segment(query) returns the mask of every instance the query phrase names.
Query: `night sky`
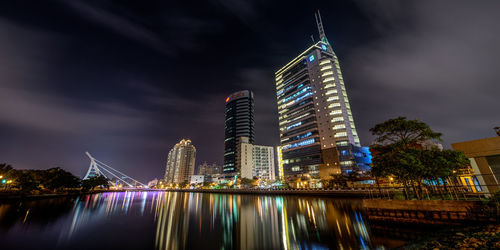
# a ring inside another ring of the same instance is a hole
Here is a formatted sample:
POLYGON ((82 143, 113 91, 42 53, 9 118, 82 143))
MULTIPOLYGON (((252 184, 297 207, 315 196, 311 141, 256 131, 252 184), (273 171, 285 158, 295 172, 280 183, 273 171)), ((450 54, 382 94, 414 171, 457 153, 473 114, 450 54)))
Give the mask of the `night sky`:
POLYGON ((421 119, 435 130, 443 133, 443 144, 446 148, 453 142, 494 136, 493 127, 500 125, 500 1, 243 1, 216 0, 198 1, 0 1, 0 160, 20 169, 28 168, 41 169, 59 166, 83 178, 90 162, 83 152, 88 151, 96 158, 144 182, 163 175, 168 152, 181 138, 190 138, 197 149, 196 165, 204 161, 222 163, 224 135, 224 100, 228 94, 243 89, 250 89, 255 93, 256 144, 278 146, 279 140, 274 72, 312 44, 311 35, 318 39, 314 15, 315 9, 320 9, 327 36, 339 58, 357 129, 362 145, 369 145, 373 139, 368 130, 379 122, 398 116, 421 119))

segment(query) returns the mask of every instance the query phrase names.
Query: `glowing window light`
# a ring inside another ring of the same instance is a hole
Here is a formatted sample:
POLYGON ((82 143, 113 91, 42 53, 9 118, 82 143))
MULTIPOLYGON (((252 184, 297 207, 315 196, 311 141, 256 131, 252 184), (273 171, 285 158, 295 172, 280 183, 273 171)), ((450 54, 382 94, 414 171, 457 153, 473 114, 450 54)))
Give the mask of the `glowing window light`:
POLYGON ((312 95, 312 93, 311 92, 307 92, 306 94, 300 97, 297 98, 297 100, 296 98, 294 102, 297 102, 307 97, 312 95))
POLYGON ((312 132, 309 132, 303 135, 297 136, 294 138, 299 139, 303 139, 308 137, 312 135, 312 132))
POLYGON ((346 128, 344 124, 338 124, 340 125, 336 125, 332 128, 333 130, 342 129, 346 128))
POLYGON ((327 65, 323 67, 320 69, 322 71, 330 69, 332 69, 332 65, 327 65))
POLYGON ((303 141, 291 144, 286 145, 282 148, 283 150, 288 149, 304 146, 309 145, 315 143, 315 139, 313 138, 312 138, 303 141))
POLYGON ((310 62, 311 62, 315 60, 315 56, 314 55, 310 55, 308 59, 309 61, 310 62))
POLYGON ((336 133, 334 137, 338 138, 339 137, 343 137, 347 136, 347 133, 346 132, 342 132, 340 133, 336 133))
POLYGON ((340 110, 335 110, 331 112, 330 111, 330 115, 333 115, 340 114, 343 112, 340 110))
POLYGON ((306 87, 304 88, 292 95, 284 99, 283 99, 282 103, 285 103, 290 100, 300 95, 310 89, 312 88, 310 87, 306 87))
POLYGON ((328 71, 324 73, 320 76, 324 77, 335 74, 332 72, 334 71, 328 71))
POLYGON ((312 114, 309 112, 306 113, 290 120, 289 122, 292 122, 303 118, 312 114))
POLYGON ((322 60, 320 63, 320 65, 324 65, 325 64, 330 63, 330 60, 322 60))
POLYGON ((333 89, 335 90, 329 90, 324 94, 326 95, 337 94, 337 90, 333 89))
POLYGON ((331 104, 327 107, 330 108, 339 107, 342 105, 339 103, 334 103, 332 104, 331 104))
POLYGON ((337 96, 331 96, 333 97, 329 97, 327 100, 328 102, 333 101, 339 100, 339 97, 337 96))
POLYGON ((343 117, 337 117, 335 118, 334 118, 330 121, 333 122, 339 122, 343 121, 343 117))
POLYGON ((288 130, 292 128, 297 127, 301 125, 302 125, 302 121, 301 123, 300 121, 296 123, 286 127, 286 130, 288 130))
POLYGON ((326 45, 322 44, 321 46, 322 50, 326 51, 327 49, 326 45))
POLYGON ((324 87, 325 89, 335 87, 335 84, 329 83, 330 84, 326 84, 324 87))
POLYGON ((324 79, 323 82, 324 83, 331 81, 334 81, 336 79, 333 77, 328 77, 324 79))
POLYGON ((231 97, 227 97, 225 101, 226 103, 229 102, 230 98, 231 97))

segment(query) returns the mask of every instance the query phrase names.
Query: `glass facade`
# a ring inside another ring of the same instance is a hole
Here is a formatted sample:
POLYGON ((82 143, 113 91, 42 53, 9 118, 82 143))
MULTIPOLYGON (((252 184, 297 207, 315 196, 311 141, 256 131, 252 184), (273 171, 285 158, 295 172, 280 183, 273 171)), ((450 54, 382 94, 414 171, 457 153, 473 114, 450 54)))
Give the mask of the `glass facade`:
POLYGON ((225 113, 225 142, 223 173, 229 176, 236 174, 239 172, 237 160, 237 148, 241 137, 248 137, 249 143, 254 144, 254 108, 253 93, 247 89, 243 91, 235 92, 226 98, 225 113))
POLYGON ((320 32, 320 41, 310 47, 275 73, 277 99, 283 171, 285 177, 289 180, 318 180, 322 176, 341 173, 346 174, 356 169, 358 159, 364 170, 368 165, 364 164, 369 158, 366 151, 361 148, 354 122, 338 59, 325 36, 320 32), (358 152, 360 156, 364 155, 365 157, 355 157, 354 152, 358 152))

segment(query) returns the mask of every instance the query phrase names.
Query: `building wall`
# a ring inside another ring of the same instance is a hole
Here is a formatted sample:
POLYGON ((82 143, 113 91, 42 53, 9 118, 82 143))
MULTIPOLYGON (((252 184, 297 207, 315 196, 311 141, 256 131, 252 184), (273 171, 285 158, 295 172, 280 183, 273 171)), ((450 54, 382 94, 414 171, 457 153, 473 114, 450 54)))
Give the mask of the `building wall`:
POLYGON ((254 109, 253 92, 246 90, 242 91, 236 92, 226 98, 225 121, 225 144, 224 157, 223 172, 227 177, 231 177, 240 172, 237 161, 237 148, 241 137, 247 137, 250 143, 254 143, 254 109))
POLYGON ((204 162, 204 163, 198 166, 198 171, 195 173, 198 175, 211 175, 220 174, 221 172, 221 166, 216 164, 216 163, 209 164, 206 162, 204 162))
POLYGON ((476 140, 454 143, 452 143, 452 148, 458 151, 462 151, 469 160, 472 168, 480 185, 484 186, 485 191, 489 193, 495 192, 499 190, 500 170, 500 136, 498 137, 494 137, 476 140))
POLYGON ((251 179, 255 178, 274 181, 276 179, 274 157, 274 147, 256 145, 250 144, 247 137, 241 137, 242 142, 238 145, 238 161, 241 177, 251 179))
POLYGON ((260 179, 269 180, 273 181, 276 179, 275 168, 274 155, 274 151, 273 147, 265 146, 253 145, 252 152, 252 158, 253 162, 252 175, 260 179))
POLYGON ((189 182, 189 177, 194 174, 194 170, 196 154, 196 148, 192 145, 190 140, 185 140, 183 139, 172 148, 169 153, 166 166, 165 177, 165 184, 177 184, 185 182, 189 182))
POLYGON ((327 176, 332 173, 341 172, 346 175, 357 165, 351 147, 360 145, 338 60, 328 42, 320 41, 306 50, 276 73, 276 83, 283 167, 284 175, 290 180, 299 179, 318 179, 322 176, 327 176), (340 155, 341 151, 349 153, 340 155))

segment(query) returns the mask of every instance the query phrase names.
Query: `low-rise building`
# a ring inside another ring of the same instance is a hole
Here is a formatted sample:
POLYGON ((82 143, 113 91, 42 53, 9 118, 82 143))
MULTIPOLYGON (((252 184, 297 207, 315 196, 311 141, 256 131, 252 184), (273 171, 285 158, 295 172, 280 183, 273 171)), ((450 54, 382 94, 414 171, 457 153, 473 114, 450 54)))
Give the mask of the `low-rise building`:
POLYGON ((500 178, 500 136, 475 140, 453 143, 451 144, 454 150, 462 151, 469 160, 471 168, 472 168, 481 188, 488 194, 490 194, 500 190, 498 181, 500 178))
POLYGON ((191 175, 190 178, 190 185, 194 185, 203 184, 205 180, 205 176, 203 175, 191 175))
POLYGON ((274 148, 269 146, 254 145, 249 142, 248 138, 244 137, 240 137, 240 142, 238 146, 238 152, 237 163, 241 172, 241 178, 246 178, 251 179, 255 178, 263 180, 267 180, 272 181, 276 180, 274 153, 274 148))

